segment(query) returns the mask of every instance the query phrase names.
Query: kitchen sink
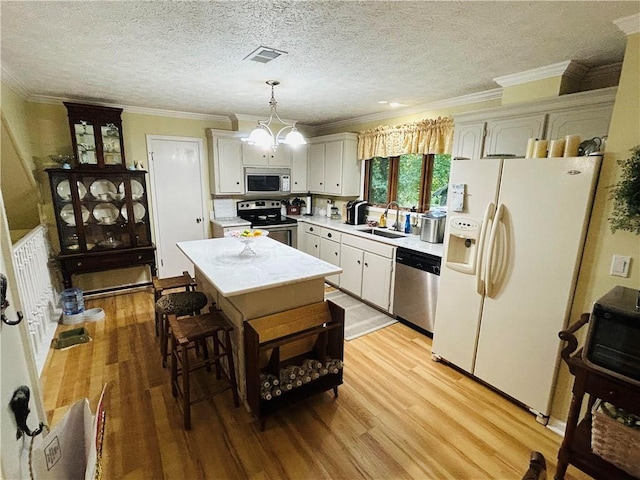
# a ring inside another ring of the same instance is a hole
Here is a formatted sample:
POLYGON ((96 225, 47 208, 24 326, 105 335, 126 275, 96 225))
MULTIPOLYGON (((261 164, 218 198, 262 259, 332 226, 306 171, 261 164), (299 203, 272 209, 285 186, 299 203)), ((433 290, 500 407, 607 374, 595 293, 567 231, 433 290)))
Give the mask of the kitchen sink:
POLYGON ((397 232, 393 232, 379 229, 372 228, 368 229, 357 230, 358 232, 363 233, 380 236, 388 238, 402 238, 406 236, 401 233, 397 232))

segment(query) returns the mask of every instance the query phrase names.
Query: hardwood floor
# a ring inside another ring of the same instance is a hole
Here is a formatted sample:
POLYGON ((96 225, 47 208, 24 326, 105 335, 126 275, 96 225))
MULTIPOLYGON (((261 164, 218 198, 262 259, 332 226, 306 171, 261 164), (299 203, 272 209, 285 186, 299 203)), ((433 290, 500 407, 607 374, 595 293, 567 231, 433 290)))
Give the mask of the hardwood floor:
MULTIPOLYGON (((336 400, 329 391, 268 418, 264 433, 244 407, 234 408, 229 390, 192 406, 192 431, 183 431, 181 410, 170 392, 169 370, 161 367, 158 340, 154 333, 153 296, 151 290, 85 301, 87 308, 104 307, 106 319, 85 325, 94 341, 67 350, 51 350, 42 378, 45 405, 51 424, 55 424, 73 402, 87 396, 93 409, 106 382, 105 407, 107 413, 103 461, 103 479, 135 478, 212 479, 242 478, 259 479, 387 479, 404 478, 427 479, 519 479, 527 469, 531 450, 541 451, 547 459, 550 479, 554 473, 560 437, 536 422, 533 416, 453 369, 431 360, 431 340, 398 323, 345 344, 344 382, 336 400)), ((216 377, 203 371, 196 381, 197 389, 205 391, 216 377)), ((570 466, 566 479, 590 478, 570 466)), ((60 326, 59 331, 76 327, 60 326)))

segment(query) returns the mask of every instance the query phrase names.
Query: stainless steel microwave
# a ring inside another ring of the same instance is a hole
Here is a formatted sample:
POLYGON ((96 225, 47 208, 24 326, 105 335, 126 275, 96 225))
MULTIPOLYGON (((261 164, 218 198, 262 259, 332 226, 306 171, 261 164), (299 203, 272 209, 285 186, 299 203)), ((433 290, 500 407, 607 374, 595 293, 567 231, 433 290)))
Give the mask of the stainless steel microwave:
POLYGON ((583 359, 594 368, 608 373, 614 376, 640 385, 640 291, 618 285, 594 303, 589 322, 589 328, 583 352, 583 359))
POLYGON ((245 193, 248 195, 285 195, 291 193, 291 172, 289 168, 249 167, 245 167, 245 193))

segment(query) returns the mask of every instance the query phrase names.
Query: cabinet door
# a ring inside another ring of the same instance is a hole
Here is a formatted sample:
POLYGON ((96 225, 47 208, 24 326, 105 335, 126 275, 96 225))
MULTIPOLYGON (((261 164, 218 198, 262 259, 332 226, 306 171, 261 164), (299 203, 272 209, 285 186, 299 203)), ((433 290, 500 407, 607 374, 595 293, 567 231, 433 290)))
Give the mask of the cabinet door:
POLYGON ((607 135, 613 108, 611 105, 578 108, 549 114, 549 125, 547 138, 551 140, 560 139, 567 135, 574 134, 580 135, 583 140, 595 137, 602 137, 607 135))
MULTIPOLYGON (((340 243, 324 238, 320 238, 320 254, 319 258, 338 267, 340 266, 340 243)), ((340 274, 327 276, 325 280, 339 287, 340 283, 340 274)))
POLYGON ((390 304, 390 282, 392 270, 392 259, 387 258, 368 252, 364 252, 364 259, 362 275, 362 292, 361 297, 365 300, 378 306, 388 311, 390 304))
POLYGON ((291 193, 303 193, 308 191, 307 182, 307 145, 301 145, 290 147, 291 163, 291 179, 292 183, 291 188, 291 193))
POLYGON ((310 144, 308 151, 308 187, 311 192, 318 193, 324 193, 325 160, 325 143, 319 143, 317 144, 310 144))
POLYGON ((340 265, 343 270, 340 280, 340 287, 360 297, 362 290, 363 258, 364 253, 362 250, 346 245, 342 244, 341 249, 341 260, 340 265))
POLYGON ((260 146, 256 145, 252 145, 248 143, 242 143, 242 164, 245 166, 264 166, 268 165, 268 155, 272 149, 269 147, 260 146))
POLYGON ((324 193, 335 195, 340 195, 342 192, 343 155, 344 147, 344 142, 341 140, 335 141, 327 142, 325 146, 324 181, 324 193))
POLYGON ((244 193, 243 176, 241 141, 237 139, 217 138, 217 158, 214 158, 216 172, 218 173, 216 183, 216 193, 244 193))
POLYGON ((478 123, 463 124, 455 125, 452 155, 454 157, 464 157, 474 159, 481 158, 484 144, 486 122, 476 122, 478 123))
POLYGON ((485 143, 485 148, 482 156, 505 154, 510 154, 524 157, 526 153, 526 147, 529 138, 544 138, 545 128, 546 114, 536 114, 527 116, 513 117, 508 117, 496 120, 492 120, 487 123, 487 135, 485 143))

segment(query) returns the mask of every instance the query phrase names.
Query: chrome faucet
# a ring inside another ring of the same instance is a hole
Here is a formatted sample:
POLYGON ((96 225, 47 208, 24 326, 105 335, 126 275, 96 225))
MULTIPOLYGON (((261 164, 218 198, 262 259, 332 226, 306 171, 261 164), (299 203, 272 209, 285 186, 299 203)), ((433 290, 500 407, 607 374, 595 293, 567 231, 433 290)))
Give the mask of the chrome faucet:
POLYGON ((390 227, 388 227, 392 230, 400 231, 399 218, 399 205, 397 202, 393 201, 389 202, 385 210, 384 214, 388 219, 387 215, 389 208, 393 205, 397 206, 396 207, 396 220, 394 224, 390 227))

